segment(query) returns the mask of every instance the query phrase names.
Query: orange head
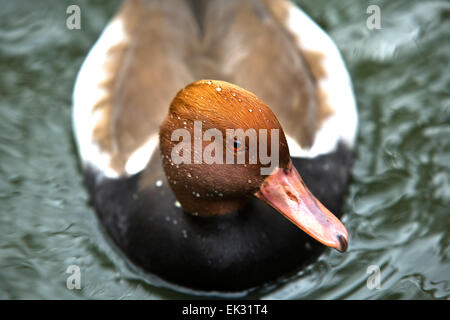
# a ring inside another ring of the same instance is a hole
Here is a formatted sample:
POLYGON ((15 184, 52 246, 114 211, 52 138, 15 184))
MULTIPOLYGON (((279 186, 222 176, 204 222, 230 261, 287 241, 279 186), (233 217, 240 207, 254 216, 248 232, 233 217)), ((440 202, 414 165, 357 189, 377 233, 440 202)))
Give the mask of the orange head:
POLYGON ((319 202, 308 190, 291 161, 285 135, 275 115, 265 103, 253 94, 235 85, 222 81, 202 80, 193 83, 181 90, 172 101, 168 115, 160 128, 160 146, 163 158, 163 166, 171 187, 185 211, 197 215, 209 215, 224 214, 234 211, 243 206, 250 196, 254 196, 266 202, 303 230, 322 243, 342 251, 346 250, 348 239, 347 231, 340 221, 319 202))

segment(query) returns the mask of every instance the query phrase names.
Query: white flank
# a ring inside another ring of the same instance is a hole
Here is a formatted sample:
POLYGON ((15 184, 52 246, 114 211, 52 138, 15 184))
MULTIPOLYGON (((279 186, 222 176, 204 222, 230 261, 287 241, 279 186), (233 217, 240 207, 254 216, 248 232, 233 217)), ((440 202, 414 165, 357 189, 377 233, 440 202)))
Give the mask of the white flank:
POLYGON ((160 135, 156 134, 149 138, 147 142, 140 147, 134 151, 128 159, 125 166, 125 170, 128 175, 131 175, 139 172, 144 169, 151 157, 154 151, 157 147, 159 142, 159 136, 160 135))
POLYGON ((127 42, 127 38, 120 18, 114 18, 107 26, 96 43, 91 49, 80 70, 77 77, 73 94, 73 126, 80 156, 84 166, 89 165, 99 170, 107 177, 117 177, 121 174, 110 166, 111 155, 101 150, 98 145, 93 139, 93 133, 96 126, 104 115, 104 110, 93 111, 94 106, 100 101, 106 98, 109 94, 102 85, 107 79, 111 79, 113 75, 108 72, 105 66, 111 58, 108 51, 114 46, 127 42))
POLYGON ((350 77, 344 62, 334 42, 315 22, 297 7, 293 4, 289 3, 290 8, 286 26, 297 39, 297 44, 303 51, 319 52, 324 55, 323 62, 323 66, 327 73, 327 77, 320 79, 317 87, 327 93, 329 106, 336 112, 324 121, 316 134, 313 146, 309 150, 302 149, 292 138, 287 137, 291 155, 295 157, 305 157, 312 158, 316 156, 334 151, 339 141, 345 142, 348 146, 353 147, 356 135, 358 119, 357 118, 357 110, 350 77))

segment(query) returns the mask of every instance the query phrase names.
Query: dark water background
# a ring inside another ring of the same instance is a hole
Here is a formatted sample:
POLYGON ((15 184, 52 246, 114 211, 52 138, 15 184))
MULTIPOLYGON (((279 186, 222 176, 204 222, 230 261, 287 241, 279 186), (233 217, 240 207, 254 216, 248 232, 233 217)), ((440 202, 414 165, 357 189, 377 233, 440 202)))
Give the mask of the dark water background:
MULTIPOLYGON (((352 75, 359 109, 360 127, 351 187, 346 201, 344 221, 351 235, 350 247, 346 255, 328 250, 313 264, 293 278, 264 293, 253 293, 251 297, 283 299, 450 299, 450 293, 450 67, 450 1, 297 1, 334 38, 342 52, 352 75), (370 3, 381 7, 382 30, 368 30, 366 9, 370 3), (370 264, 381 268, 381 289, 371 291, 366 284, 370 264)), ((118 1, 17 1, 1 0, 0 5, 0 298, 179 298, 187 296, 168 289, 160 289, 141 280, 110 247, 99 230, 93 209, 89 206, 72 140, 71 121, 71 95, 75 76, 88 50, 118 6, 118 1), (71 31, 66 28, 66 7, 73 3, 81 7, 82 29, 71 31), (81 268, 82 290, 66 289, 66 268, 73 263, 81 268)))

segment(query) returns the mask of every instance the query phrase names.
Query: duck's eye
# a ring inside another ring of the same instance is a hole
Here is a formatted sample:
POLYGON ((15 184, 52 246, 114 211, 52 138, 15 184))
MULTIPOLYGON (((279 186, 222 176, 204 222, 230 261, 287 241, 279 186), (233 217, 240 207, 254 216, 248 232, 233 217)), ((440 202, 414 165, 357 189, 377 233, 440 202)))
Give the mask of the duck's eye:
POLYGON ((231 150, 235 152, 239 152, 239 151, 243 150, 244 145, 239 140, 235 139, 231 141, 230 140, 229 146, 231 150))

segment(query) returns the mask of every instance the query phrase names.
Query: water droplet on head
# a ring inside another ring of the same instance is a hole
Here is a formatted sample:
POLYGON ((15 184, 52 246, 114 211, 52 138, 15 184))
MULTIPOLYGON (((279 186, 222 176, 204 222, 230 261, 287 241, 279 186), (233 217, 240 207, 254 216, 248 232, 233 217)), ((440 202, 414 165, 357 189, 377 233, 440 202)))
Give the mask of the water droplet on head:
POLYGON ((219 86, 218 88, 217 86, 216 91, 220 92, 222 90, 219 86))
POLYGON ((174 203, 174 206, 178 208, 181 208, 181 205, 179 201, 177 199, 174 203))
POLYGON ((249 178, 248 183, 252 183, 252 179, 251 181, 249 178))
POLYGON ((163 181, 161 180, 157 180, 155 183, 156 187, 161 187, 163 185, 163 181))
POLYGON ((200 197, 200 194, 198 193, 196 193, 196 197, 200 197))
POLYGON ((213 83, 210 81, 206 82, 210 85, 213 83))
POLYGON ((189 174, 188 172, 187 177, 190 177, 188 178, 192 177, 190 173, 189 174))
POLYGON ((250 109, 249 108, 249 112, 252 112, 254 110, 250 109))

